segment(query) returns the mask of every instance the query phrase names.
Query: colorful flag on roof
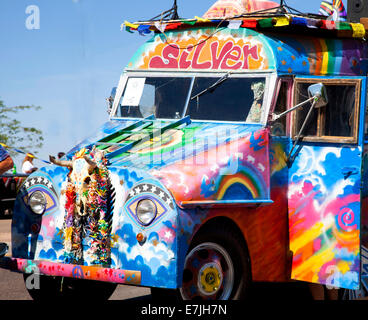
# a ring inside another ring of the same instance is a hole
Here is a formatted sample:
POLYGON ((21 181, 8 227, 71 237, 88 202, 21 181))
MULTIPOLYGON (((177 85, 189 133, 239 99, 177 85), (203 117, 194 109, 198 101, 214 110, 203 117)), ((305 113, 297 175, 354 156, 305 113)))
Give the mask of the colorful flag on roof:
POLYGON ((322 1, 320 7, 319 13, 322 15, 327 16, 332 20, 337 21, 344 21, 346 20, 347 14, 344 6, 342 2, 342 0, 332 0, 334 1, 328 0, 330 1, 322 1))

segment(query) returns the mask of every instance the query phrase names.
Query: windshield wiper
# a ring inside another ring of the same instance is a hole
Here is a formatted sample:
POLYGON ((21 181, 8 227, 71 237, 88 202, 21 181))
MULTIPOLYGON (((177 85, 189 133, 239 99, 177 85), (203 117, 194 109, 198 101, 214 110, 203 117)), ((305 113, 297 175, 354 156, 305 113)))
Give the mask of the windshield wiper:
POLYGON ((210 92, 212 93, 217 87, 228 79, 231 72, 228 72, 227 74, 223 76, 219 79, 213 84, 199 93, 193 96, 192 96, 190 100, 193 100, 200 97, 202 95, 208 92, 210 92))

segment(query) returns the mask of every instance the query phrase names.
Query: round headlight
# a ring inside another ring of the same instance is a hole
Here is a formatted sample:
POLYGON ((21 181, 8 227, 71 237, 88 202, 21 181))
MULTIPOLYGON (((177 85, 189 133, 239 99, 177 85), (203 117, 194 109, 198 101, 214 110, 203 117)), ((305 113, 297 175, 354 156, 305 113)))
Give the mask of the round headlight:
POLYGON ((143 199, 138 202, 136 209, 136 213, 139 220, 143 225, 148 225, 153 221, 156 216, 157 210, 155 203, 152 200, 148 199, 143 199))
POLYGON ((45 210, 47 202, 45 197, 44 194, 40 191, 36 191, 32 193, 29 199, 29 205, 33 212, 37 214, 43 214, 45 210))

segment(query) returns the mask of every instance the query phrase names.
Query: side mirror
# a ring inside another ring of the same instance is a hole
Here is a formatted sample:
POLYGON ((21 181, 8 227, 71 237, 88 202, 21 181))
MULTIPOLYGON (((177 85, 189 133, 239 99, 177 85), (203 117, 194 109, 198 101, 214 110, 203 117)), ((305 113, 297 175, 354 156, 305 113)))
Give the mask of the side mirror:
POLYGON ((316 98, 314 108, 320 108, 326 106, 328 103, 328 99, 327 95, 326 88, 322 83, 318 83, 316 84, 310 85, 308 88, 308 92, 309 98, 314 97, 316 98))
MULTIPOLYGON (((295 140, 292 148, 288 155, 287 160, 288 165, 290 165, 290 161, 291 155, 296 145, 300 138, 306 124, 309 118, 312 113, 313 109, 318 108, 320 108, 327 105, 328 101, 326 90, 326 88, 322 83, 318 83, 316 84, 310 85, 308 88, 308 92, 309 98, 306 102, 311 101, 312 105, 309 110, 299 131, 295 140)), ((301 104, 305 104, 305 101, 304 103, 301 104)))
POLYGON ((271 114, 270 120, 268 121, 273 122, 284 116, 289 113, 303 106, 308 103, 313 103, 313 108, 320 108, 327 105, 328 104, 327 91, 325 86, 321 83, 317 83, 317 84, 310 85, 308 88, 308 92, 309 98, 305 101, 280 114, 271 114))

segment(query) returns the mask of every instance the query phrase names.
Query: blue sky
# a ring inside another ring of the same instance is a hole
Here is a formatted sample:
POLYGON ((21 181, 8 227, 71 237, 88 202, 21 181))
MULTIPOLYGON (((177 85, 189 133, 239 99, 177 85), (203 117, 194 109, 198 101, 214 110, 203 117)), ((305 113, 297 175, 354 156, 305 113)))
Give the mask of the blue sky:
MULTIPOLYGON (((107 1, 97 0, 61 0, 57 1, 43 0, 0 0, 0 41, 1 45, 0 56, 0 98, 7 106, 24 105, 35 105, 43 107, 41 111, 20 113, 19 118, 24 125, 35 126, 43 131, 44 146, 38 153, 39 158, 48 159, 49 154, 54 155, 60 151, 68 151, 78 142, 95 130, 108 119, 105 99, 110 94, 111 88, 117 85, 121 72, 139 46, 149 39, 136 33, 132 34, 119 30, 125 19, 132 22, 151 18, 172 6, 173 0, 138 0, 134 1, 112 0, 107 1), (36 5, 40 12, 40 29, 30 30, 26 28, 26 20, 30 15, 26 13, 26 8, 31 5, 36 5)), ((202 16, 215 1, 211 0, 178 0, 180 17, 187 18, 202 16)), ((304 12, 318 13, 320 0, 286 0, 287 5, 304 12)), ((19 157, 17 163, 23 159, 19 157)), ((36 165, 43 165, 36 161, 36 165)))

